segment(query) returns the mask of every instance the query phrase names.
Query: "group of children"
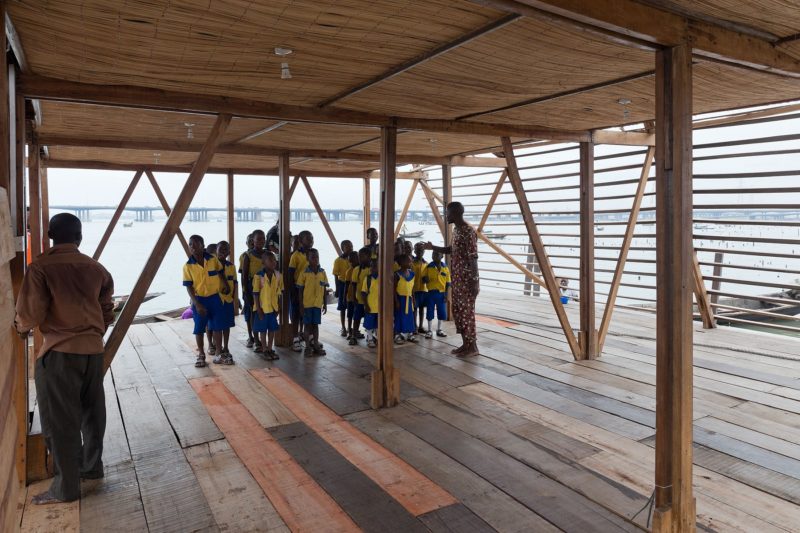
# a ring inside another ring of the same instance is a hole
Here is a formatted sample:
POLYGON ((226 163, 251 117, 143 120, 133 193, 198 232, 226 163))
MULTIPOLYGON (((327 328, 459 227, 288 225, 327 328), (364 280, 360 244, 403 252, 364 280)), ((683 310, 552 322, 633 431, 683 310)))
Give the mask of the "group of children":
MULTIPOLYGON (((280 358, 273 348, 276 331, 280 329, 279 318, 284 290, 289 299, 289 315, 293 339, 292 349, 307 356, 319 356, 327 354, 319 340, 319 326, 327 308, 328 280, 310 231, 301 231, 294 239, 285 283, 283 274, 278 271, 277 249, 267 249, 263 230, 256 230, 247 237, 247 250, 239 256, 239 270, 243 300, 242 309, 248 332, 247 346, 271 361, 280 358)), ((195 366, 205 367, 204 335, 208 334, 209 352, 215 364, 234 364, 228 347, 230 328, 234 326, 234 304, 239 286, 234 265, 229 261, 230 247, 226 240, 206 248, 202 236, 194 235, 189 240, 191 255, 183 269, 183 282, 191 299, 198 354, 195 366)), ((399 238, 394 244, 394 342, 416 342, 418 333, 432 339, 434 315, 437 319, 436 336, 445 337, 440 323, 447 318, 446 297, 451 281, 450 272, 440 253, 434 251, 431 263, 425 260, 423 243, 412 244, 399 238)), ((350 240, 341 242, 342 254, 335 260, 332 271, 341 323, 341 334, 353 346, 366 337, 368 347, 377 345, 379 306, 378 232, 373 228, 367 230, 368 243, 356 252, 350 240), (360 330, 363 320, 366 336, 360 330)))

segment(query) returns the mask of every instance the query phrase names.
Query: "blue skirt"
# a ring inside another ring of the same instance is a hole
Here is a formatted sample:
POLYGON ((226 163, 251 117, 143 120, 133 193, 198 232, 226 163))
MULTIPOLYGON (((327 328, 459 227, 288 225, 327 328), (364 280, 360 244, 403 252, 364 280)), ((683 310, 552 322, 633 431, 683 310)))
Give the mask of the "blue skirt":
POLYGON ((394 317, 394 327, 395 333, 415 333, 416 329, 414 312, 413 297, 399 296, 400 308, 395 310, 394 317), (412 301, 407 303, 408 298, 412 298, 412 301))
POLYGON ((378 313, 368 313, 364 318, 363 326, 367 330, 372 330, 378 328, 378 313))

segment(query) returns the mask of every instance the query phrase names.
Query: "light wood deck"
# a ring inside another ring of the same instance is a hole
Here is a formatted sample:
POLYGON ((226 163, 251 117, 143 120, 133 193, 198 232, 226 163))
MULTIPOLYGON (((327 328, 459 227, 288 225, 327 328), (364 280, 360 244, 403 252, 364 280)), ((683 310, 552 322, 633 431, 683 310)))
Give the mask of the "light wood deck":
MULTIPOLYGON (((372 351, 362 346, 350 348, 338 334, 338 318, 332 311, 322 328, 328 357, 308 360, 288 351, 270 365, 243 347, 242 328, 232 334, 236 367, 193 368, 191 323, 179 321, 133 327, 107 378, 108 426, 105 451, 106 479, 86 483, 81 503, 57 507, 23 507, 22 531, 216 531, 492 531, 631 531, 646 527, 648 497, 653 489, 655 365, 654 316, 618 309, 601 359, 575 364, 547 300, 484 292, 479 301, 479 342, 483 356, 463 361, 448 355, 456 340, 451 324, 448 338, 398 346, 395 357, 403 378, 401 406, 376 412, 368 408, 372 351)), ((706 332, 698 327, 695 337, 695 483, 699 529, 719 531, 796 531, 800 522, 800 364, 796 339, 723 328, 706 332)), ((569 306, 572 321, 577 324, 577 307, 569 306)), ((43 485, 29 486, 27 499, 43 485)))

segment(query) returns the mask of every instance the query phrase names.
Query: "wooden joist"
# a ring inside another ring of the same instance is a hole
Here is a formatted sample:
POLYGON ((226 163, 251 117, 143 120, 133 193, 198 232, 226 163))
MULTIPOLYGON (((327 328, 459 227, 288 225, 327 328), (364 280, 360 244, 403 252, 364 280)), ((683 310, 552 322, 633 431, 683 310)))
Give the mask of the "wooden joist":
POLYGON ((143 172, 141 170, 136 172, 112 216, 104 233, 92 257, 98 261, 124 210, 140 179, 143 172))
MULTIPOLYGON (((150 169, 145 169, 145 173, 165 213, 168 217, 171 213, 171 209, 153 173, 150 169)), ((180 228, 179 227, 176 234, 188 257, 190 253, 188 242, 180 228)))
POLYGON ((396 225, 394 233, 394 239, 397 239, 399 236, 408 213, 410 206, 412 202, 417 188, 418 182, 416 179, 412 184, 408 195, 402 211, 396 225))
POLYGON ((315 209, 334 248, 336 250, 337 256, 341 256, 342 252, 339 243, 334 234, 325 214, 320 205, 313 190, 305 176, 299 176, 304 185, 315 209))
POLYGON ((580 286, 579 290, 580 322, 580 337, 581 359, 593 359, 599 356, 595 315, 595 228, 594 203, 595 199, 594 188, 594 143, 581 143, 579 148, 580 154, 580 223, 580 264, 579 268, 580 286))

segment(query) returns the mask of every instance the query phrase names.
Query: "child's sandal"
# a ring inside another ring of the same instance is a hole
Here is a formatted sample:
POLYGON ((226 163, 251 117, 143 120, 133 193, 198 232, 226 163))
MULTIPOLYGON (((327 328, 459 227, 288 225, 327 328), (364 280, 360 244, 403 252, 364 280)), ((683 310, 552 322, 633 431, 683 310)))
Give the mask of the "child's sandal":
POLYGON ((200 368, 206 367, 205 355, 200 355, 196 357, 195 367, 200 368))

